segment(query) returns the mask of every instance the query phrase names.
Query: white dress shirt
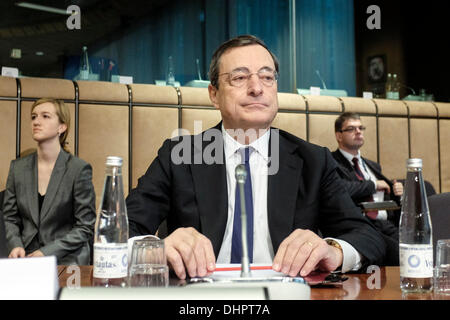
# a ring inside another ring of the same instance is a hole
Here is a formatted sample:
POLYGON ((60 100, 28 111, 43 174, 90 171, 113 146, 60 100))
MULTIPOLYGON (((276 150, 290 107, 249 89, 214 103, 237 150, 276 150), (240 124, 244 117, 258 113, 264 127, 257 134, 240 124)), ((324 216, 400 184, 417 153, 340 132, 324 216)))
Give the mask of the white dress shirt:
MULTIPOLYGON (((377 186, 376 181, 378 180, 370 168, 366 164, 361 157, 359 149, 358 151, 358 155, 355 156, 343 150, 339 148, 339 150, 350 163, 353 166, 352 158, 356 157, 358 159, 358 163, 364 176, 364 180, 369 180, 373 182, 376 190, 373 196, 374 202, 380 202, 384 201, 384 191, 376 191, 377 186)), ((379 210, 377 216, 377 220, 387 220, 387 210, 379 210)))
POLYGON ((222 126, 222 131, 224 142, 224 153, 226 166, 228 199, 228 218, 222 245, 217 259, 217 263, 229 263, 231 259, 231 251, 234 215, 236 186, 235 169, 237 165, 243 163, 240 153, 237 151, 241 148, 252 147, 254 151, 250 154, 249 163, 251 175, 254 219, 254 230, 258 231, 253 233, 253 263, 272 263, 274 255, 273 249, 268 227, 267 200, 268 172, 268 150, 270 134, 270 129, 255 141, 248 145, 241 144, 231 137, 222 126))

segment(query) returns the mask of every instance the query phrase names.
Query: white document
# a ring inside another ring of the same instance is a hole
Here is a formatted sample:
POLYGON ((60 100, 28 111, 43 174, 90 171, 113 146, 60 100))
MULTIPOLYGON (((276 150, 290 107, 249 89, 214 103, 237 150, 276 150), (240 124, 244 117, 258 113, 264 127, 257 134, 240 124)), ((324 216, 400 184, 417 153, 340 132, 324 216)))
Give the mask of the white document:
POLYGON ((13 77, 17 78, 19 76, 19 72, 18 68, 6 67, 2 67, 1 74, 2 76, 13 77))
MULTIPOLYGON (((241 264, 216 264, 216 270, 209 278, 216 280, 222 280, 239 278, 241 275, 241 264)), ((253 278, 263 278, 282 277, 287 275, 282 273, 274 271, 271 265, 263 264, 251 264, 250 268, 251 272, 253 278)))
POLYGON ((55 256, 49 256, 47 257, 9 259, 0 259, 0 300, 56 300, 59 288, 59 284, 57 272, 57 261, 55 256))
POLYGON ((320 96, 321 89, 319 88, 321 87, 310 87, 310 94, 314 96, 320 96))

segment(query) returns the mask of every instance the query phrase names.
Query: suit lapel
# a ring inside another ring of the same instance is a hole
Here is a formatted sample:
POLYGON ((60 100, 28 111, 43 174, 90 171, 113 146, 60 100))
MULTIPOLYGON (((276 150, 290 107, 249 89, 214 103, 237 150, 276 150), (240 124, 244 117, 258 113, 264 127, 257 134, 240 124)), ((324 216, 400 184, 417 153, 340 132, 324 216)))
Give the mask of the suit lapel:
POLYGON ((352 176, 350 177, 354 180, 359 180, 356 175, 356 173, 355 169, 340 151, 337 149, 334 153, 336 157, 335 158, 336 161, 342 165, 348 170, 348 174, 352 176), (337 160, 336 158, 337 156, 337 160))
MULTIPOLYGON (((214 135, 215 139, 211 142, 202 140, 202 150, 197 146, 193 144, 193 159, 199 159, 206 147, 211 143, 217 143, 217 151, 221 152, 221 162, 212 164, 205 164, 203 159, 201 164, 191 164, 191 169, 200 218, 200 232, 211 240, 216 256, 218 256, 225 231, 228 215, 228 198, 226 172, 226 168, 224 160, 223 138, 221 132, 221 123, 214 128, 221 135, 214 135)), ((204 133, 200 136, 203 137, 204 133)))
POLYGON ((269 146, 269 152, 272 160, 276 158, 272 153, 279 152, 279 168, 277 173, 268 176, 268 192, 267 196, 268 216, 269 229, 273 246, 274 252, 276 251, 282 241, 293 231, 294 219, 298 194, 304 194, 305 192, 303 181, 301 178, 302 173, 303 161, 295 152, 297 146, 289 141, 272 129, 269 146), (273 145, 274 141, 274 134, 278 134, 279 138, 279 150, 273 145))
POLYGON ((37 164, 37 153, 35 153, 30 157, 28 158, 27 169, 22 172, 22 175, 25 187, 27 200, 28 200, 28 207, 31 217, 33 221, 38 228, 39 224, 39 209, 38 198, 37 193, 38 195, 37 164))
POLYGON ((41 220, 48 214, 56 194, 58 190, 63 177, 66 170, 66 163, 70 155, 64 151, 62 149, 59 154, 52 172, 49 182, 44 200, 42 205, 41 212, 40 217, 41 215, 41 220))

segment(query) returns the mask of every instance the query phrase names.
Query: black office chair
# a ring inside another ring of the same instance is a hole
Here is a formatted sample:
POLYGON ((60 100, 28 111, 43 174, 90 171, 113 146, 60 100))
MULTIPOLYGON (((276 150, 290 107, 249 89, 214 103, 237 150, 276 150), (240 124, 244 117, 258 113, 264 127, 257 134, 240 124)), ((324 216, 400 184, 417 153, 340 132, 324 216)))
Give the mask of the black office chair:
MULTIPOLYGON (((429 182, 430 181, 424 180, 425 188, 427 196, 428 197, 436 194, 436 192, 434 186, 429 182)), ((405 179, 397 179, 398 182, 401 182, 405 187, 405 179)))
POLYGON ((435 252, 436 248, 437 240, 442 239, 450 239, 450 192, 445 193, 437 194, 428 197, 428 201, 430 212, 432 224, 433 236, 433 242, 434 248, 433 257, 435 257, 435 252))
POLYGON ((0 258, 6 258, 8 255, 6 243, 6 237, 4 221, 3 213, 2 209, 3 203, 4 191, 1 191, 0 194, 0 258))

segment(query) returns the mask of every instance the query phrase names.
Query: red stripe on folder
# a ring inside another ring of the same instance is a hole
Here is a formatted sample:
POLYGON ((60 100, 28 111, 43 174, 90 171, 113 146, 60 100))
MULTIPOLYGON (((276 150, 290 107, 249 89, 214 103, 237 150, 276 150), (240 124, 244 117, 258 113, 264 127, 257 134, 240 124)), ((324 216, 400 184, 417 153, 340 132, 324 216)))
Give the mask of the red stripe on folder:
MULTIPOLYGON (((223 267, 217 268, 213 271, 240 271, 241 269, 240 265, 235 267, 223 267)), ((253 270, 272 270, 272 266, 251 266, 250 269, 253 270)))

